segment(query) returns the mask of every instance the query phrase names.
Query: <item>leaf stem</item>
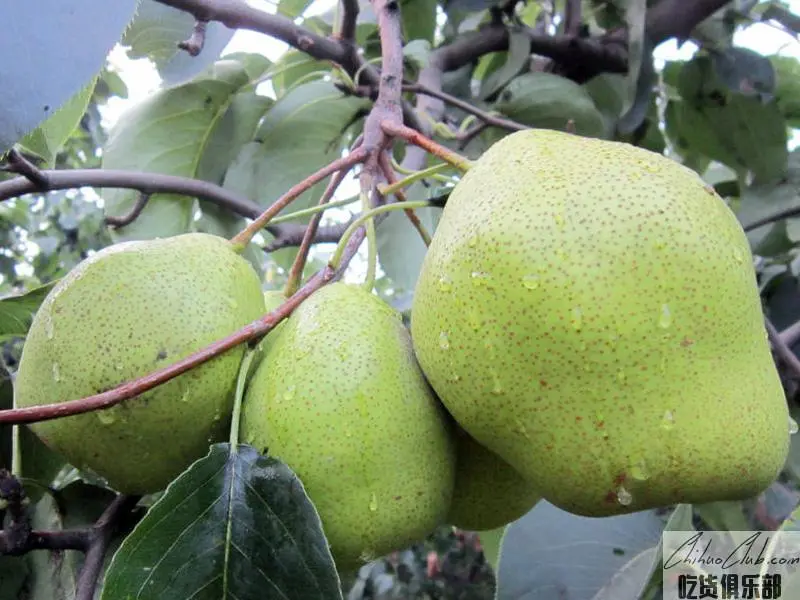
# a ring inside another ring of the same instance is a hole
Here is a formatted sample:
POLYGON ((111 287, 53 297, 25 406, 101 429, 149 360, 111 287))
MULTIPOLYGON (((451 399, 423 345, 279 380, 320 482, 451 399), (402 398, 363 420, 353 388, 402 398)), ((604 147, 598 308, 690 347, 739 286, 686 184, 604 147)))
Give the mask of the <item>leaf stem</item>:
MULTIPOLYGON (((363 284, 364 289, 371 292, 374 287, 376 275, 377 261, 377 243, 374 219, 371 217, 366 220, 366 233, 368 253, 367 260, 367 270, 365 280, 363 284)), ((362 191, 361 198, 361 203, 364 214, 368 214, 370 210, 369 196, 367 192, 362 191)))
POLYGON ((404 140, 425 150, 431 154, 438 157, 464 172, 468 171, 472 165, 472 161, 461 155, 437 143, 419 132, 404 125, 385 120, 381 122, 381 126, 386 133, 404 140))
POLYGON ((236 452, 238 447, 239 432, 241 416, 241 408, 243 400, 244 390, 251 364, 256 353, 253 349, 247 348, 240 367, 238 376, 233 409, 230 432, 229 443, 232 454, 236 452))
POLYGON ((270 225, 275 225, 290 221, 296 220, 308 216, 312 216, 318 213, 323 212, 328 209, 346 206, 353 203, 358 200, 358 196, 354 195, 344 199, 317 205, 291 213, 274 218, 270 221, 270 225))
POLYGON ((359 147, 347 156, 333 161, 327 165, 293 186, 258 217, 230 240, 234 247, 241 251, 247 246, 255 235, 270 222, 274 216, 311 187, 333 173, 344 169, 348 169, 356 164, 364 161, 370 153, 365 147, 359 147))
POLYGON ((400 210, 422 208, 428 207, 432 205, 429 201, 408 201, 404 202, 382 205, 365 212, 353 221, 345 231, 328 263, 329 267, 333 269, 338 269, 346 245, 349 238, 367 221, 379 214, 395 210, 400 210))
POLYGON ((432 166, 412 173, 406 177, 389 185, 379 185, 378 189, 381 194, 385 196, 393 194, 397 191, 409 186, 415 182, 429 177, 452 166, 448 163, 444 162, 432 166))

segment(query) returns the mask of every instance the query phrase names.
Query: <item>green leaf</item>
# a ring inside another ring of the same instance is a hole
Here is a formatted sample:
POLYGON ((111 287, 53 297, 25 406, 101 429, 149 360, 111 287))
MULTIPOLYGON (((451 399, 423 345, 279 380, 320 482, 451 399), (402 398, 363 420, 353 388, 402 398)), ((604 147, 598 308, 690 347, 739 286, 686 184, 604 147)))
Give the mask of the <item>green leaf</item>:
POLYGON ((742 502, 734 501, 722 501, 703 504, 694 504, 694 510, 712 531, 746 531, 752 529, 752 525, 745 517, 742 502))
POLYGON ((625 76, 611 73, 604 73, 594 77, 582 85, 591 98, 603 118, 605 125, 604 137, 611 138, 616 130, 616 126, 625 106, 626 80, 625 76))
POLYGON ((655 510, 598 519, 574 515, 541 500, 530 512, 508 526, 502 545, 497 573, 497 600, 509 600, 523 597, 527 600, 552 600, 554 588, 571 600, 590 600, 634 557, 658 544, 665 523, 655 510))
POLYGON ((131 47, 128 53, 131 58, 149 58, 155 65, 166 85, 174 85, 188 81, 202 72, 216 60, 229 42, 235 31, 216 21, 207 22, 202 52, 197 56, 193 56, 178 47, 178 43, 189 38, 192 34, 195 18, 188 12, 171 7, 153 0, 142 0, 135 18, 125 34, 122 43, 131 47))
POLYGON ((606 125, 602 115, 598 110, 586 88, 566 78, 553 74, 541 72, 525 74, 515 78, 501 94, 494 108, 508 117, 531 127, 566 131, 570 120, 574 122, 575 132, 580 135, 595 137, 600 137, 604 135, 606 125))
POLYGON ((57 281, 53 281, 19 295, 9 296, 0 299, 0 340, 4 341, 14 337, 25 337, 31 324, 34 315, 45 298, 57 281))
POLYGON ((298 50, 291 49, 284 53, 281 57, 265 75, 265 78, 270 78, 276 94, 279 99, 289 92, 291 88, 300 82, 323 78, 330 73, 330 65, 322 61, 318 61, 307 54, 298 50))
POLYGON ((103 0, 85 0, 77 4, 60 0, 40 0, 36 3, 20 2, 7 2, 3 4, 3 17, 0 23, 0 53, 4 58, 2 72, 3 92, 0 97, 0 156, 4 155, 18 140, 40 125, 58 109, 94 80, 104 66, 106 58, 135 14, 138 0, 110 2, 103 0))
POLYGON ((403 47, 403 53, 404 57, 415 65, 419 69, 426 67, 428 63, 428 59, 431 49, 431 43, 422 39, 418 39, 410 42, 403 47))
MULTIPOLYGON (((344 132, 360 111, 366 110, 371 104, 369 100, 344 96, 330 81, 316 80, 299 85, 277 101, 265 115, 254 142, 245 145, 226 173, 224 186, 255 200, 264 207, 270 205, 293 186, 340 156, 342 149, 349 144, 344 132)), ((312 187, 281 213, 284 214, 307 207, 318 200, 327 184, 325 180, 312 187)))
POLYGON ((33 480, 41 486, 50 487, 55 478, 66 464, 64 457, 47 447, 27 426, 21 425, 19 429, 19 448, 21 468, 16 476, 24 478, 28 496, 37 501, 45 491, 37 485, 28 485, 26 480, 33 480))
POLYGON ((436 26, 436 18, 437 0, 401 0, 400 5, 400 11, 402 22, 403 35, 406 40, 426 40, 433 43, 436 26))
POLYGON ((611 577, 610 581, 599 590, 592 600, 639 600, 650 582, 651 577, 655 574, 660 550, 658 545, 639 552, 627 563, 611 577))
POLYGON ((784 175, 787 163, 787 125, 776 102, 762 102, 757 98, 731 92, 715 76, 710 58, 701 55, 685 65, 680 73, 679 88, 683 99, 677 106, 677 122, 667 128, 685 141, 689 149, 701 153, 736 170, 749 170, 761 183, 779 179, 784 175))
POLYGON ((41 125, 21 139, 19 143, 25 150, 38 156, 45 161, 45 168, 53 168, 56 156, 79 124, 86 110, 94 91, 97 79, 95 78, 64 105, 60 108, 41 125))
POLYGON ((776 72, 776 83, 775 96, 780 110, 790 127, 800 128, 800 62, 796 57, 774 55, 769 58, 776 72))
POLYGON ((134 597, 140 600, 166 598, 218 599, 225 597, 243 600, 260 598, 327 599, 342 598, 339 581, 317 512, 305 493, 302 483, 286 465, 272 458, 261 456, 252 447, 241 445, 233 452, 228 444, 215 444, 206 457, 197 461, 173 482, 121 545, 108 568, 101 598, 105 600, 134 597))
MULTIPOLYGON (((782 211, 800 207, 800 149, 792 152, 789 158, 789 166, 786 179, 780 183, 756 184, 745 187, 742 191, 740 205, 737 213, 737 217, 744 227, 782 211)), ((768 224, 747 232, 751 245, 757 253, 768 255, 764 246, 769 239, 770 234, 781 232, 786 235, 786 223, 793 223, 792 238, 796 241, 800 241, 800 232, 794 230, 798 221, 797 217, 783 222, 768 224)))
MULTIPOLYGON (((418 232, 403 211, 392 211, 376 230, 377 238, 378 257, 382 268, 395 285, 396 293, 413 292, 427 249, 418 232)), ((429 233, 433 234, 442 212, 440 208, 423 208, 414 211, 429 233)), ((423 200, 430 197, 426 187, 417 181, 405 191, 409 200, 423 200)))
MULTIPOLYGON (((124 113, 112 131, 104 151, 103 168, 137 170, 191 177, 196 177, 206 152, 213 152, 215 148, 210 146, 218 123, 224 117, 240 89, 251 84, 248 60, 220 60, 203 76, 183 85, 157 91, 124 113)), ((193 214, 193 199, 178 195, 170 194, 154 194, 141 214, 132 224, 114 231, 115 240, 148 239, 179 234, 190 230, 193 214)), ((104 194, 107 213, 117 215, 127 214, 136 202, 138 193, 133 190, 113 189, 104 194)))
POLYGON ((500 555, 500 550, 503 538, 507 529, 507 525, 496 529, 479 532, 479 538, 486 561, 491 565, 493 570, 496 572, 500 555))
POLYGON ((278 14, 285 16, 291 19, 294 19, 302 15, 308 7, 312 4, 313 0, 280 0, 277 4, 277 10, 278 14))
POLYGON ((771 96, 775 90, 776 82, 776 74, 773 66, 768 58, 750 49, 737 47, 729 47, 711 54, 712 62, 716 75, 721 83, 731 91, 747 96, 756 96, 760 98, 765 98, 771 96))
POLYGON ((493 72, 482 81, 481 90, 479 98, 485 101, 489 101, 514 78, 519 75, 528 63, 530 58, 530 40, 525 32, 510 30, 509 35, 509 48, 506 56, 506 60, 502 67, 493 72))

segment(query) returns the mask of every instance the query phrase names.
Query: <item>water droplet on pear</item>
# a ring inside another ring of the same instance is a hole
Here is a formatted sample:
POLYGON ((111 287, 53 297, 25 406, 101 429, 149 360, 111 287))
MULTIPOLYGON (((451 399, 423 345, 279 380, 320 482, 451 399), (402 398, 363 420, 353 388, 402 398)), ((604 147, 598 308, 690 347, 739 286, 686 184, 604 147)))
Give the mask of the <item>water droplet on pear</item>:
POLYGON ((667 329, 671 326, 672 322, 672 313, 670 308, 668 304, 662 304, 661 309, 658 320, 659 327, 663 329, 667 329))
POLYGON ((623 506, 627 506, 631 504, 633 500, 631 493, 624 487, 620 486, 617 491, 616 497, 618 502, 623 506))
POLYGON ((450 344, 447 332, 441 331, 439 337, 439 347, 443 350, 447 350, 450 348, 450 344))

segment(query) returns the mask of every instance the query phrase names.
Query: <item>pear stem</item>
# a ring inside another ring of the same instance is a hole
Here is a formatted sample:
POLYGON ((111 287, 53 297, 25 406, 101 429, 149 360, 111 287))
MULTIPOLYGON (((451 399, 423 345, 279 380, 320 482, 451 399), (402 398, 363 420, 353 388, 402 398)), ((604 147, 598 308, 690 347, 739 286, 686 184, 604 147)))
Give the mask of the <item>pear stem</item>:
POLYGON ((446 162, 437 164, 422 170, 414 172, 406 177, 400 180, 394 182, 389 185, 379 185, 378 189, 381 194, 385 196, 395 194, 398 190, 402 190, 415 182, 429 177, 447 168, 452 166, 446 162))
POLYGON ((342 236, 333 254, 329 260, 328 266, 333 269, 339 269, 344 250, 346 246, 348 239, 361 227, 363 223, 382 213, 397 210, 424 208, 433 205, 428 201, 407 201, 407 202, 388 204, 379 206, 363 213, 350 224, 342 236))
POLYGON ((242 252, 256 234, 268 224, 274 216, 298 197, 314 185, 333 173, 349 168, 365 160, 370 152, 364 147, 355 148, 348 156, 333 161, 292 187, 244 229, 230 240, 236 251, 242 252))
POLYGON ((284 296, 288 297, 295 293, 301 284, 303 271, 312 245, 325 209, 330 207, 329 201, 344 179, 351 170, 348 168, 338 172, 331 180, 325 190, 316 208, 319 209, 314 215, 306 229, 296 256, 290 269, 288 279, 284 289, 284 296))
POLYGON ((382 129, 388 134, 403 139, 407 142, 417 146, 438 157, 465 173, 472 167, 472 161, 461 155, 439 144, 417 131, 404 125, 387 120, 385 120, 381 122, 382 129))
MULTIPOLYGON (((431 236, 414 211, 406 207, 405 212, 408 218, 417 230, 425 246, 429 248, 431 241, 431 236)), ((383 153, 379 162, 384 175, 391 186, 397 183, 397 178, 390 162, 387 154, 383 153)), ((404 192, 398 189, 393 192, 400 202, 408 202, 404 192)))
MULTIPOLYGON (((371 292, 374 286, 376 276, 377 260, 377 243, 374 219, 370 216, 366 221, 366 237, 368 254, 366 262, 367 271, 363 285, 364 289, 371 292)), ((368 189, 362 189, 360 196, 363 214, 369 214, 371 207, 369 199, 369 191, 372 187, 372 177, 362 178, 361 183, 369 185, 368 189)), ((344 235, 342 239, 346 239, 344 235)))
POLYGON ((275 225, 290 221, 296 220, 308 216, 312 216, 329 209, 342 207, 353 203, 358 199, 357 195, 340 200, 328 202, 324 205, 320 204, 304 209, 274 218, 270 221, 270 225, 275 225))
POLYGON ((243 400, 245 385, 252 361, 256 353, 252 349, 247 348, 240 367, 238 376, 234 402, 230 432, 229 443, 232 453, 236 452, 238 445, 241 414, 241 408, 243 400))

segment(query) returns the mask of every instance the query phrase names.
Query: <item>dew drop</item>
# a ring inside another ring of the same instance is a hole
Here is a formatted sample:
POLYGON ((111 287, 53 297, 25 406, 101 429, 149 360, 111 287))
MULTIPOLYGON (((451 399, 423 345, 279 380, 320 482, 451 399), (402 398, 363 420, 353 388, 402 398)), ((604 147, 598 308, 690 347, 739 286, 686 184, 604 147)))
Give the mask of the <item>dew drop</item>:
POLYGON ((443 350, 447 350, 450 348, 450 344, 447 332, 442 331, 439 335, 439 347, 443 350))
POLYGON ((669 430, 674 428, 675 424, 675 419, 673 411, 667 410, 664 414, 662 421, 662 428, 669 430))
POLYGON ((448 381, 452 383, 456 383, 461 380, 461 376, 456 373, 452 373, 447 379, 448 381))
POLYGON ((473 248, 477 246, 478 241, 478 237, 477 235, 473 235, 473 236, 469 238, 467 243, 470 248, 473 248))
POLYGON ((353 433, 349 430, 346 430, 345 433, 345 437, 350 438, 352 438, 353 433))
POLYGON ((789 420, 789 431, 790 435, 793 435, 797 433, 800 428, 798 425, 797 421, 795 421, 790 415, 789 420))
POLYGON ((623 382, 626 380, 627 376, 623 369, 619 369, 617 373, 617 380, 621 382, 623 382))
POLYGON ((116 420, 115 416, 111 409, 106 409, 104 410, 99 410, 96 412, 98 419, 101 423, 105 425, 109 425, 113 424, 116 420))
POLYGON ((52 340, 54 336, 54 327, 53 322, 51 318, 45 318, 45 331, 47 339, 52 340))
POLYGON ((523 422, 518 417, 515 421, 516 426, 517 430, 521 435, 527 439, 531 438, 523 422))
POLYGON ((490 274, 483 272, 477 271, 473 271, 471 274, 473 285, 478 286, 489 286, 492 278, 490 274))
POLYGON ((287 401, 291 401, 294 399, 296 390, 296 386, 292 385, 290 385, 285 391, 283 395, 283 399, 287 401))
POLYGON ((116 363, 114 368, 118 371, 122 371, 124 369, 124 365, 120 363, 116 363))
POLYGON ((227 297, 226 299, 227 303, 232 310, 236 310, 238 307, 238 302, 232 297, 227 297))
POLYGON ((573 307, 571 315, 571 324, 574 330, 578 331, 582 328, 583 316, 581 307, 573 307))
POLYGON ((623 506, 627 506, 631 504, 633 500, 631 493, 626 489, 624 487, 620 486, 617 491, 616 497, 618 502, 623 506))
POLYGON ((378 507, 378 503, 377 498, 375 493, 374 491, 371 495, 369 506, 370 511, 374 512, 377 511, 378 507))
POLYGON ((526 289, 533 290, 539 288, 540 284, 540 276, 536 274, 529 274, 522 277, 522 284, 526 289))
POLYGON ((565 225, 565 220, 563 215, 559 213, 558 213, 554 215, 554 218, 555 222, 559 229, 564 229, 565 225))
POLYGON ((671 310, 668 304, 664 304, 661 306, 661 310, 658 321, 659 326, 663 329, 667 329, 671 326, 672 322, 672 315, 671 310))
POLYGON ((640 481, 646 481, 649 477, 648 467, 644 458, 640 458, 633 463, 630 469, 630 473, 633 478, 640 481))
POLYGON ((444 292, 449 292, 452 288, 452 282, 448 277, 443 275, 439 278, 438 282, 440 290, 444 292))
POLYGON ((491 370, 492 384, 492 388, 491 392, 495 395, 503 395, 504 391, 502 384, 496 371, 493 369, 491 370))
POLYGON ((740 249, 736 248, 733 249, 733 254, 734 258, 738 263, 742 263, 744 262, 744 258, 743 254, 740 249))
POLYGON ((58 363, 54 362, 52 365, 52 373, 53 379, 56 383, 60 382, 61 379, 59 367, 58 363))

